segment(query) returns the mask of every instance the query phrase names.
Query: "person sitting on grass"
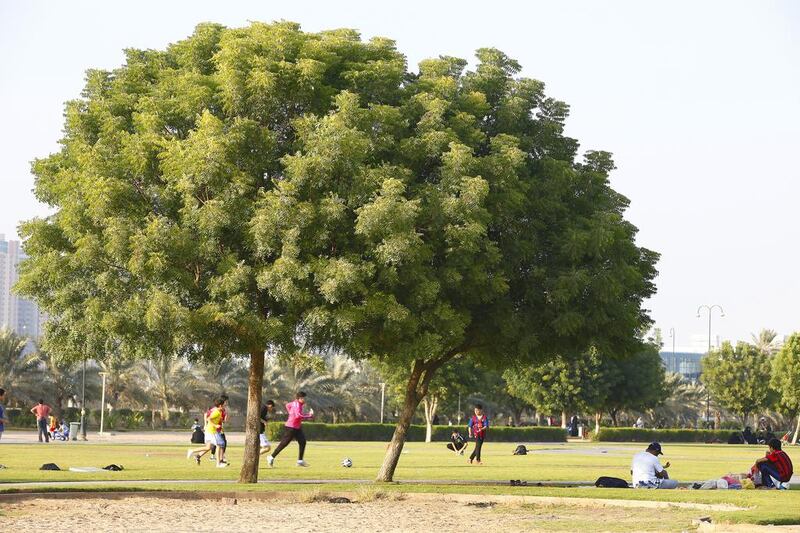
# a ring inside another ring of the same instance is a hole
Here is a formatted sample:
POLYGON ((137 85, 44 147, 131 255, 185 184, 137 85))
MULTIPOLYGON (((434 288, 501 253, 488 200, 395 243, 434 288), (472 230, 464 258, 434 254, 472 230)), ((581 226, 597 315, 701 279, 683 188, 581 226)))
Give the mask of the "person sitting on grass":
POLYGON ((464 455, 465 450, 468 446, 468 442, 464 437, 458 430, 454 428, 451 435, 450 439, 450 443, 447 444, 447 448, 452 451, 457 455, 464 455))
POLYGON ((636 454, 633 459, 631 468, 632 482, 634 488, 674 489, 678 487, 678 481, 670 479, 666 469, 670 466, 669 462, 662 466, 657 455, 663 455, 660 443, 652 442, 645 451, 636 454))
POLYGON ((780 483, 788 482, 791 478, 793 474, 793 465, 791 460, 786 452, 782 451, 781 441, 776 438, 771 438, 768 443, 768 451, 765 457, 758 458, 752 468, 753 472, 758 471, 761 473, 762 481, 761 486, 765 488, 781 488, 775 486, 774 479, 780 483))

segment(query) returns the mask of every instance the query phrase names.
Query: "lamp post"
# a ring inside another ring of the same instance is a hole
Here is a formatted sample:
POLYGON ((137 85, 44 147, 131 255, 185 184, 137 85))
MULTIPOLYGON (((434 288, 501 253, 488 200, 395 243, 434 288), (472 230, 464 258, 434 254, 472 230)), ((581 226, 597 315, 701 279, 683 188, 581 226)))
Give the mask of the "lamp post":
POLYGON ((461 422, 462 413, 461 410, 461 391, 459 391, 458 396, 458 403, 457 422, 459 426, 461 422))
POLYGON ((669 336, 671 337, 672 341, 672 350, 673 360, 674 362, 676 354, 675 345, 675 331, 674 327, 669 329, 669 336))
POLYGON ((107 372, 99 372, 99 374, 102 378, 101 408, 101 412, 100 429, 99 435, 103 437, 104 423, 105 401, 105 389, 107 372))
POLYGON ((381 382, 383 383, 380 383, 381 389, 381 400, 380 419, 380 423, 383 424, 384 422, 384 415, 385 393, 385 389, 386 383, 381 382))
MULTIPOLYGON (((717 304, 710 305, 712 306, 704 305, 699 306, 697 310, 697 318, 701 318, 701 311, 706 310, 708 314, 708 349, 707 354, 710 354, 711 348, 712 324, 713 309, 718 309, 720 313, 720 318, 725 316, 723 308, 717 304)), ((706 424, 708 424, 710 420, 710 392, 708 389, 706 384, 707 395, 706 416, 706 424)))
POLYGON ((82 374, 82 383, 81 406, 81 411, 80 428, 81 440, 87 441, 86 431, 85 416, 85 388, 86 366, 86 360, 84 357, 83 361, 82 374))

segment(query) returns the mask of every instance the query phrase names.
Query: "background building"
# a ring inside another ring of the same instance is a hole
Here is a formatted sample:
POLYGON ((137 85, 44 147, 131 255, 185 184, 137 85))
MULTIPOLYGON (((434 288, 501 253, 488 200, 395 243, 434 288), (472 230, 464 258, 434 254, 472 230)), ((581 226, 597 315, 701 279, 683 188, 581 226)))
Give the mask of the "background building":
POLYGON ((698 381, 701 373, 701 360, 705 353, 687 352, 683 352, 661 351, 660 353, 665 369, 669 373, 677 373, 682 375, 685 380, 692 381, 698 381))
POLYGON ((12 240, 6 240, 4 235, 0 233, 0 329, 5 328, 10 329, 21 335, 37 340, 40 335, 43 318, 35 302, 12 293, 11 289, 18 280, 18 264, 25 259, 25 255, 21 248, 21 242, 12 240))

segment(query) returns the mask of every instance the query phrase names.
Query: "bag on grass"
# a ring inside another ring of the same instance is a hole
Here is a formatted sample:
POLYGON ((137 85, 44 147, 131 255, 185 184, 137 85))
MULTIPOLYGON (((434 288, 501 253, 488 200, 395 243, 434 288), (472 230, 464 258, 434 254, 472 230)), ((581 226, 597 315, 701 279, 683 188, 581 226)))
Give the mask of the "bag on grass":
POLYGON ((45 463, 47 464, 43 464, 40 468, 40 470, 58 471, 62 470, 54 463, 45 463))
POLYGON ((513 455, 527 455, 528 451, 524 445, 518 445, 514 451, 513 450, 513 455))
POLYGON ((627 481, 619 478, 605 476, 601 476, 596 480, 595 485, 596 487, 607 488, 629 488, 627 481))
POLYGON ((111 464, 104 467, 103 466, 103 470, 112 471, 122 471, 124 468, 122 466, 115 464, 111 464))

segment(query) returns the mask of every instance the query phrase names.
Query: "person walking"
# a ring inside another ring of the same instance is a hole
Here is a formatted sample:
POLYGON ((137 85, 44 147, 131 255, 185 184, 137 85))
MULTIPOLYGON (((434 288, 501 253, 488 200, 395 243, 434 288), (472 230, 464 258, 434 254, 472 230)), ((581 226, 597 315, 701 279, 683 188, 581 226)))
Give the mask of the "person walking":
POLYGON ((474 413, 471 417, 468 423, 468 431, 469 437, 475 439, 475 447, 469 459, 471 465, 475 460, 478 465, 482 464, 481 459, 481 449, 486 436, 486 432, 489 426, 489 420, 483 411, 483 406, 477 403, 474 407, 474 413))
POLYGON ((303 467, 309 466, 304 460, 304 453, 306 445, 306 438, 302 429, 302 421, 313 418, 313 409, 310 409, 308 414, 303 412, 305 404, 306 392, 300 391, 295 395, 295 400, 285 405, 288 415, 281 441, 271 455, 267 456, 268 466, 273 467, 275 457, 293 440, 297 440, 299 448, 297 465, 303 467))
POLYGON ((51 409, 42 399, 39 399, 38 404, 31 409, 31 413, 35 415, 37 419, 38 437, 39 442, 43 442, 43 437, 45 442, 49 443, 50 439, 48 423, 49 421, 49 416, 51 409))

